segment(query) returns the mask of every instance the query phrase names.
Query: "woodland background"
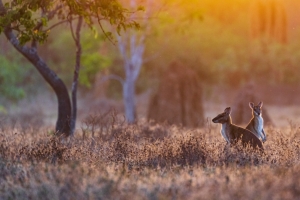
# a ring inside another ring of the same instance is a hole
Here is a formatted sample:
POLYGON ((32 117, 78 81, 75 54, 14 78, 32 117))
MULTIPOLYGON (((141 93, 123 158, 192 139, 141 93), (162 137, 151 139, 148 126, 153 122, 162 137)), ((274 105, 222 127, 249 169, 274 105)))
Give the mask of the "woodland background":
MULTIPOLYGON (((150 199, 300 199, 300 134, 299 130, 300 110, 299 105, 300 73, 300 2, 295 0, 203 0, 199 1, 161 0, 147 7, 147 0, 138 2, 152 12, 148 22, 137 33, 145 36, 143 63, 135 86, 137 122, 130 124, 125 122, 122 87, 119 82, 107 77, 125 78, 124 61, 118 48, 120 43, 109 41, 99 28, 98 36, 85 25, 82 34, 82 64, 79 79, 77 126, 73 137, 63 140, 55 136, 54 128, 57 117, 57 100, 54 93, 33 66, 16 51, 1 33, 0 38, 0 199, 150 199), (248 101, 263 102, 264 129, 267 135, 263 154, 240 146, 228 147, 220 134, 220 126, 210 120, 229 106, 233 107, 233 122, 243 127, 250 120, 251 112, 248 101)), ((63 24, 51 31, 48 39, 38 49, 41 56, 66 84, 70 92, 75 62, 75 46, 68 25, 63 24)), ((104 24, 105 29, 109 31, 109 24, 104 24)), ((124 6, 130 4, 124 0, 124 6)))
MULTIPOLYGON (((146 32, 144 59, 140 74, 136 83, 137 105, 137 118, 147 118, 151 96, 156 93, 167 74, 171 74, 171 65, 180 65, 177 74, 192 69, 202 87, 202 91, 198 90, 203 101, 204 118, 214 116, 210 113, 211 107, 219 108, 213 112, 221 112, 224 106, 234 106, 239 90, 249 83, 254 84, 255 93, 259 101, 263 101, 274 119, 280 124, 286 124, 287 119, 297 119, 298 110, 291 107, 298 104, 299 73, 298 73, 300 54, 299 48, 300 22, 298 15, 299 3, 291 0, 283 1, 256 1, 233 0, 227 1, 215 1, 205 0, 201 1, 192 1, 188 4, 181 1, 158 1, 150 6, 151 16, 148 22, 150 25, 146 32), (294 110, 291 112, 282 112, 290 109, 294 110)), ((113 74, 124 78, 123 61, 117 46, 108 41, 103 34, 95 38, 94 33, 86 27, 83 33, 82 40, 83 52, 80 76, 79 112, 78 116, 80 121, 91 112, 105 112, 113 107, 119 113, 123 113, 122 92, 121 85, 115 80, 102 81, 102 77, 113 74)), ((18 118, 36 113, 37 121, 49 125, 53 124, 55 119, 56 100, 51 90, 31 65, 14 50, 6 39, 1 35, 0 43, 1 57, 1 115, 5 118, 18 118)), ((41 56, 67 84, 70 89, 73 73, 75 49, 67 24, 52 30, 45 44, 39 46, 41 56)), ((144 1, 140 1, 141 5, 146 5, 144 1)))

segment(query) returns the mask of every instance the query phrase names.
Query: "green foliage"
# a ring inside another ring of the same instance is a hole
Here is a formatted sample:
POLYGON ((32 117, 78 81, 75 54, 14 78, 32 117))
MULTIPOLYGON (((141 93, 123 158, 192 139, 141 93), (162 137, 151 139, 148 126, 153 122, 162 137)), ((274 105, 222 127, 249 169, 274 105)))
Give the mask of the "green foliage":
MULTIPOLYGON (((0 33, 3 32, 4 28, 9 26, 13 29, 18 32, 18 36, 21 46, 30 41, 36 41, 42 43, 47 39, 50 30, 46 29, 42 29, 42 27, 46 27, 51 19, 56 15, 59 20, 63 21, 65 20, 70 21, 78 16, 82 16, 89 27, 95 32, 95 22, 100 26, 102 31, 105 33, 102 25, 103 21, 107 21, 112 25, 114 25, 119 32, 128 28, 138 28, 139 24, 134 21, 127 18, 130 13, 143 10, 143 8, 139 7, 135 10, 131 11, 125 8, 116 0, 105 1, 83 0, 60 0, 56 1, 46 0, 17 0, 9 3, 5 3, 4 8, 1 9, 0 22, 0 33)), ((112 39, 112 35, 108 34, 106 36, 110 39, 112 39)))
POLYGON ((114 54, 112 53, 108 54, 108 50, 107 46, 104 42, 105 37, 102 33, 101 37, 98 37, 92 40, 91 41, 91 36, 92 36, 89 32, 85 31, 84 30, 82 37, 82 47, 83 51, 82 56, 82 65, 80 73, 79 81, 81 85, 86 87, 90 89, 95 80, 96 74, 100 71, 111 66, 114 54))
POLYGON ((4 57, 0 56, 0 85, 0 91, 2 99, 3 97, 9 100, 16 101, 21 99, 25 97, 24 87, 23 89, 21 86, 25 81, 24 79, 23 72, 27 69, 23 69, 27 66, 23 66, 20 71, 20 66, 21 64, 16 62, 12 62, 8 60, 4 57))
MULTIPOLYGON (((81 35, 82 52, 80 73, 79 80, 80 85, 90 89, 95 79, 96 74, 101 70, 110 66, 112 62, 114 54, 113 52, 107 52, 106 47, 107 43, 104 43, 104 39, 105 35, 101 34, 96 38, 93 37, 93 33, 88 30, 83 28, 81 35)), ((67 83, 71 84, 73 74, 69 71, 73 71, 74 65, 75 48, 73 40, 69 32, 65 30, 57 32, 54 37, 50 35, 49 40, 54 42, 49 43, 49 49, 47 50, 51 52, 47 57, 47 62, 49 62, 55 71, 59 72, 67 83)))
POLYGON ((111 63, 112 62, 108 58, 101 56, 97 51, 96 53, 86 54, 85 53, 82 57, 82 64, 83 66, 81 70, 81 75, 79 78, 79 80, 80 84, 86 87, 91 88, 93 82, 97 73, 102 69, 108 67, 111 63))
MULTIPOLYGON (((1 51, 0 54, 0 91, 1 95, 0 100, 0 104, 7 105, 12 105, 20 100, 24 98, 34 98, 34 96, 40 92, 45 90, 47 85, 45 84, 41 84, 43 81, 43 79, 38 72, 28 61, 23 58, 16 51, 12 51, 8 48, 1 51)), ((5 108, 0 107, 0 113, 6 112, 5 108)), ((4 42, 0 40, 0 43, 4 42)))
MULTIPOLYGON (((90 87, 98 71, 110 65, 111 59, 99 54, 99 44, 103 38, 107 38, 112 41, 114 36, 111 32, 104 30, 109 25, 113 25, 119 33, 123 30, 130 28, 139 28, 139 23, 127 17, 135 12, 143 11, 144 9, 141 5, 130 10, 123 7, 118 0, 103 1, 85 0, 59 0, 55 1, 47 0, 16 0, 5 4, 5 8, 2 7, 0 11, 0 34, 4 29, 8 27, 12 28, 17 35, 21 45, 31 41, 42 43, 49 39, 48 35, 50 31, 55 33, 52 29, 61 23, 68 23, 82 15, 86 24, 94 34, 94 37, 90 37, 83 39, 83 49, 81 74, 79 79, 81 84, 87 87, 90 87), (98 35, 105 36, 98 39, 98 35), (104 34, 98 34, 99 31, 104 34)), ((63 72, 62 78, 71 83, 72 75, 69 70, 73 71, 74 63, 75 50, 70 47, 74 44, 69 29, 68 32, 64 31, 58 38, 56 34, 53 38, 51 46, 55 47, 58 52, 47 53, 45 60, 49 62, 56 72, 63 72)))
POLYGON ((7 111, 4 106, 0 105, 0 114, 7 114, 7 111))
POLYGON ((34 40, 42 43, 45 41, 48 35, 48 31, 41 31, 39 28, 40 24, 46 26, 48 19, 44 16, 37 18, 34 17, 35 12, 36 12, 40 9, 46 10, 50 9, 52 1, 48 0, 36 0, 32 1, 28 0, 19 0, 4 4, 6 9, 4 14, 0 15, 0 34, 4 29, 5 27, 9 26, 18 32, 18 36, 19 40, 22 45, 29 41, 34 40))

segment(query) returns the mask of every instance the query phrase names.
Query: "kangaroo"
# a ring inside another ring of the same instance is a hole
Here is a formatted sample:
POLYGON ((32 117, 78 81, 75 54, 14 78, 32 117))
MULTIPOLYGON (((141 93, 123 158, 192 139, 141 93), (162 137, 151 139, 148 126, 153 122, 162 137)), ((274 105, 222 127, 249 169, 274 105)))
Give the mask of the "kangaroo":
POLYGON ((263 150, 263 146, 261 141, 250 131, 240 127, 233 124, 232 125, 232 120, 230 115, 231 111, 231 107, 227 107, 224 111, 224 112, 218 115, 214 118, 211 120, 215 123, 219 123, 222 124, 221 129, 221 134, 229 144, 235 144, 240 138, 244 147, 248 144, 254 148, 258 148, 257 147, 261 150, 263 150))
POLYGON ((262 108, 263 102, 259 102, 255 107, 254 103, 250 102, 249 101, 249 106, 252 110, 252 118, 248 124, 246 128, 246 129, 251 131, 253 133, 264 142, 266 141, 266 135, 263 128, 263 124, 264 122, 262 116, 262 108))

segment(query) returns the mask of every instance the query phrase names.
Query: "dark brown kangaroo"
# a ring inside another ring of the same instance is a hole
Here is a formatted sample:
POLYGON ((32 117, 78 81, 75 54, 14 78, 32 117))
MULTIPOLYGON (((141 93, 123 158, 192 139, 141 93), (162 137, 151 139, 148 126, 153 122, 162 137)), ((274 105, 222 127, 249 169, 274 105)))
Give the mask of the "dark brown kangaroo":
POLYGON ((222 125, 221 130, 221 134, 229 144, 235 144, 239 139, 242 143, 245 147, 248 143, 251 147, 255 148, 258 148, 263 151, 263 146, 261 141, 250 131, 236 125, 232 124, 231 116, 230 115, 231 111, 231 107, 227 107, 224 111, 224 112, 220 114, 213 119, 211 120, 215 123, 219 123, 222 125))

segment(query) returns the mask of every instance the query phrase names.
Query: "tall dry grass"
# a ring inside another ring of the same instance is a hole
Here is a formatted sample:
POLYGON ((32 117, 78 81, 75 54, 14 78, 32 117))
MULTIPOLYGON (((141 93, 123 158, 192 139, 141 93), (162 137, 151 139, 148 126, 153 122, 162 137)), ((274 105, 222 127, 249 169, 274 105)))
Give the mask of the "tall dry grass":
POLYGON ((187 129, 175 126, 159 125, 143 122, 129 127, 112 115, 94 115, 88 117, 74 138, 69 141, 60 141, 54 138, 51 131, 44 128, 17 127, 13 129, 2 124, 0 136, 0 199, 186 199, 295 199, 300 197, 299 130, 298 126, 291 122, 289 129, 279 130, 271 127, 267 129, 268 139, 264 145, 265 151, 261 154, 253 150, 245 150, 240 147, 232 147, 226 146, 219 133, 219 127, 209 125, 202 129, 187 129))

